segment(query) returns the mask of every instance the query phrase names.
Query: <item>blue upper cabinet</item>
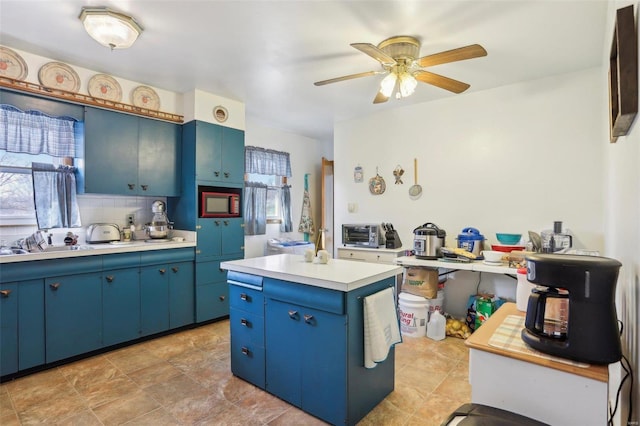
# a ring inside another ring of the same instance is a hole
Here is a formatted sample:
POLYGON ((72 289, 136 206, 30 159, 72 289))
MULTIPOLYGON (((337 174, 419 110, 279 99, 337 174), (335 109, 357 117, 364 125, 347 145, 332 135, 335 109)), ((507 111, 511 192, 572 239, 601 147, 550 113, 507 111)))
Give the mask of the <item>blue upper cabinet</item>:
POLYGON ((227 185, 232 184, 242 185, 244 180, 244 131, 200 121, 193 121, 185 125, 185 138, 194 138, 189 142, 195 144, 195 177, 198 182, 208 182, 227 185))
POLYGON ((84 164, 81 168, 83 175, 83 186, 78 192, 123 195, 172 196, 180 195, 180 156, 181 127, 177 124, 105 110, 87 107, 85 113, 84 164))

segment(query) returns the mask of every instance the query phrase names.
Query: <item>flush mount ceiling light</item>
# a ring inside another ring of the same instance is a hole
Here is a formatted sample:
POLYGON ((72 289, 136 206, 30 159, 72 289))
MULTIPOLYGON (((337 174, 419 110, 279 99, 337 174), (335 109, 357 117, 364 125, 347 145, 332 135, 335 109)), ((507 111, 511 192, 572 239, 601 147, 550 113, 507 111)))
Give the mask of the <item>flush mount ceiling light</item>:
POLYGON ((104 46, 114 49, 123 49, 131 46, 142 32, 143 28, 132 17, 105 7, 83 7, 79 19, 82 21, 86 31, 92 38, 104 46))

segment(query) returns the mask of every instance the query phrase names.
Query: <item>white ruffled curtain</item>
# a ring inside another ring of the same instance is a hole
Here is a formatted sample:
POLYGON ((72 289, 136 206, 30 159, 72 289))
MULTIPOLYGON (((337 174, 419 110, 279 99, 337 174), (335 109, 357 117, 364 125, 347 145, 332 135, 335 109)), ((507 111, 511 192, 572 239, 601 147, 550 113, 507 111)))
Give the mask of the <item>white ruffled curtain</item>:
POLYGON ((56 167, 52 164, 42 163, 32 163, 32 173, 37 224, 39 229, 64 228, 81 227, 81 222, 77 203, 76 190, 75 167, 62 165, 56 167))
POLYGON ((278 151, 252 146, 245 146, 245 172, 250 173, 268 175, 272 175, 284 177, 291 177, 290 153, 278 151))
POLYGON ((266 215, 267 193, 268 188, 266 184, 251 182, 245 182, 244 210, 245 230, 245 235, 262 235, 266 234, 266 215))

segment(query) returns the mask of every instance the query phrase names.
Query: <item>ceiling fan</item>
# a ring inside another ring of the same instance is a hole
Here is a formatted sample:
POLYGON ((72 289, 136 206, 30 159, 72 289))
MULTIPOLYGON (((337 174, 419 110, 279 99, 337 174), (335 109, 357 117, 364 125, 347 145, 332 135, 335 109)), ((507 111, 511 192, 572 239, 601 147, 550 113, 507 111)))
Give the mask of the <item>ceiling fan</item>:
POLYGON ((316 82, 313 84, 317 86, 368 76, 386 74, 381 82, 379 91, 374 99, 373 104, 386 102, 395 90, 397 99, 408 96, 414 92, 418 82, 427 83, 455 93, 460 93, 468 89, 470 85, 447 77, 426 71, 424 68, 437 65, 469 59, 486 56, 487 52, 482 46, 475 44, 418 58, 421 44, 417 38, 409 36, 395 36, 382 41, 376 46, 369 43, 354 43, 350 45, 380 62, 382 70, 358 73, 316 82))

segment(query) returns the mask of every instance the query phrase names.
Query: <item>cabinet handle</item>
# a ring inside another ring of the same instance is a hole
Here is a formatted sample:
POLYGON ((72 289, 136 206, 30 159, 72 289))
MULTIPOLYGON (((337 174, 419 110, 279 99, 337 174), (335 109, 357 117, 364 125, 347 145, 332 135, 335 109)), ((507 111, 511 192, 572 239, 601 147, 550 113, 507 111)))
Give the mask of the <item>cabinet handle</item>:
POLYGON ((240 226, 243 228, 245 227, 244 221, 240 226))
POLYGON ((250 352, 248 348, 246 347, 242 347, 241 350, 242 354, 247 355, 245 356, 250 356, 250 352))
POLYGON ((229 178, 230 174, 229 172, 224 172, 224 176, 225 178, 229 178))
POLYGON ((50 288, 53 290, 58 290, 59 286, 60 288, 60 284, 61 283, 58 282, 50 284, 50 288))
POLYGON ((250 327, 250 322, 244 318, 243 317, 240 321, 241 325, 245 326, 246 327, 250 327))
POLYGON ((148 189, 148 185, 141 185, 142 190, 145 191, 148 189))
POLYGON ((304 315, 304 319, 305 323, 310 324, 314 321, 314 316, 312 315, 304 315))
POLYGON ((224 220, 224 222, 223 220, 224 226, 228 226, 229 225, 229 221, 228 220, 224 220))
POLYGON ((114 276, 110 275, 108 275, 104 278, 106 278, 106 281, 110 283, 114 281, 114 276))
POLYGON ((177 273, 179 271, 179 267, 175 266, 171 268, 174 273, 177 273))
POLYGON ((297 320, 299 315, 298 316, 298 311, 293 310, 289 310, 288 312, 288 316, 292 319, 297 320))
POLYGON ((9 296, 12 291, 13 290, 0 290, 0 294, 1 296, 7 298, 5 297, 9 297, 9 296))
POLYGON ((196 225, 195 229, 196 227, 196 231, 197 230, 201 229, 203 227, 200 225, 196 225))
POLYGON ((131 183, 127 184, 127 185, 129 189, 130 190, 134 190, 135 186, 135 184, 132 184, 131 183))
POLYGON ((214 175, 215 177, 219 177, 220 173, 219 171, 214 171, 214 175))
POLYGON ((220 222, 221 221, 217 220, 215 222, 214 220, 214 224, 217 226, 220 226, 220 222))
POLYGON ((201 254, 201 250, 197 250, 196 249, 195 254, 201 254))
POLYGON ((249 300, 249 296, 247 294, 243 293, 240 294, 240 299, 244 301, 248 301, 249 300))
POLYGON ((225 296, 224 295, 220 295, 222 296, 219 296, 219 300, 223 302, 225 300, 225 296))
POLYGON ((163 269, 159 269, 160 274, 162 274, 162 275, 166 273, 166 269, 162 268, 163 269))

